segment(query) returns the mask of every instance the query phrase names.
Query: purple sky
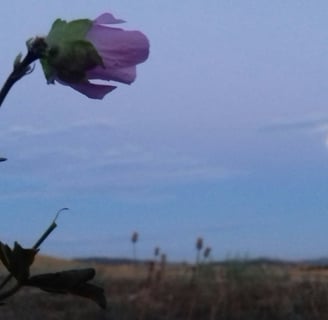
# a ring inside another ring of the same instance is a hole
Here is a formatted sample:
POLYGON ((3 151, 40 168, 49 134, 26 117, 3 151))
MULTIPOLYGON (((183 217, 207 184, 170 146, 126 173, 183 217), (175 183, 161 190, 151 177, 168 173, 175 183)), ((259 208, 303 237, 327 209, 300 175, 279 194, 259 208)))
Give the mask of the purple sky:
POLYGON ((67 87, 47 85, 38 63, 32 74, 21 81, 13 88, 0 111, 0 156, 6 156, 10 160, 0 164, 0 208, 2 220, 0 227, 1 240, 10 243, 17 239, 22 245, 31 245, 47 226, 61 207, 71 208, 59 218, 59 227, 42 248, 44 253, 69 257, 95 255, 128 257, 132 255, 130 236, 135 229, 140 235, 138 249, 140 257, 151 257, 154 246, 160 246, 170 260, 194 259, 196 237, 203 236, 206 245, 212 246, 215 259, 239 255, 303 258, 328 255, 328 93, 327 86, 328 64, 328 43, 327 2, 283 1, 198 1, 194 0, 166 1, 139 0, 134 2, 123 0, 78 1, 79 6, 67 5, 67 1, 12 1, 2 5, 0 41, 2 45, 0 78, 3 82, 11 70, 13 60, 19 52, 25 52, 25 41, 36 35, 46 35, 55 19, 93 18, 107 11, 127 21, 123 28, 142 30, 148 37, 152 46, 149 60, 138 67, 137 81, 130 86, 119 84, 117 89, 101 101, 91 100, 67 87))

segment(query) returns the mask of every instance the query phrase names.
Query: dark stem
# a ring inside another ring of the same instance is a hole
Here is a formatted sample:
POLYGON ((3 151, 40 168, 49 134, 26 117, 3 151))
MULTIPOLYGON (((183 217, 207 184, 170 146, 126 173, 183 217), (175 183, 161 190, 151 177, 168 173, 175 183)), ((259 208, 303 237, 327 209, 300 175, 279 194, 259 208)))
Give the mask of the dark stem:
POLYGON ((22 286, 21 284, 17 283, 15 286, 8 290, 0 294, 0 302, 15 294, 15 293, 19 291, 22 286))
MULTIPOLYGON (((5 82, 3 86, 0 91, 0 108, 7 95, 14 84, 23 77, 33 71, 33 67, 29 65, 43 56, 46 50, 47 46, 44 38, 38 37, 27 42, 28 51, 25 57, 20 62, 20 56, 17 57, 15 61, 13 70, 5 82)), ((14 287, 0 294, 0 302, 5 299, 15 294, 20 289, 22 285, 18 282, 14 287)), ((55 219, 53 222, 41 237, 35 244, 33 248, 37 249, 41 244, 56 227, 55 219)), ((9 274, 2 282, 0 285, 0 290, 13 278, 12 274, 9 274)), ((6 160, 6 158, 0 157, 0 162, 6 160)))
POLYGON ((28 74, 34 70, 30 66, 30 64, 42 57, 46 49, 46 44, 44 38, 36 38, 28 43, 27 42, 28 48, 28 52, 22 61, 15 62, 13 70, 7 79, 2 88, 0 92, 0 108, 2 104, 8 93, 14 84, 24 76, 28 74))
MULTIPOLYGON (((31 40, 27 42, 28 52, 22 61, 20 61, 20 56, 17 57, 15 61, 13 70, 5 82, 3 86, 0 91, 0 108, 7 95, 14 84, 23 77, 33 71, 33 68, 29 65, 44 55, 47 47, 45 40, 42 38, 37 37, 37 38, 31 40)), ((8 160, 4 157, 0 157, 0 162, 8 160)))
MULTIPOLYGON (((33 249, 38 249, 39 247, 42 243, 50 234, 57 226, 57 225, 54 220, 50 226, 48 228, 42 235, 35 244, 34 243, 33 249)), ((10 274, 0 283, 0 290, 14 277, 12 276, 14 275, 10 274)), ((0 296, 1 298, 1 294, 0 296)))
MULTIPOLYGON (((65 210, 68 210, 68 208, 63 208, 59 210, 58 210, 54 219, 51 224, 47 229, 36 242, 32 248, 37 250, 44 241, 52 232, 57 226, 56 221, 60 213, 65 210)), ((0 290, 5 287, 8 282, 14 277, 12 276, 14 275, 10 274, 0 283, 0 290)), ((0 294, 0 300, 1 302, 1 297, 6 293, 2 294, 0 294)), ((17 288, 17 292, 19 290, 20 286, 17 288)), ((15 285, 14 289, 16 287, 15 285)), ((10 291, 11 290, 7 291, 10 292, 10 291)))

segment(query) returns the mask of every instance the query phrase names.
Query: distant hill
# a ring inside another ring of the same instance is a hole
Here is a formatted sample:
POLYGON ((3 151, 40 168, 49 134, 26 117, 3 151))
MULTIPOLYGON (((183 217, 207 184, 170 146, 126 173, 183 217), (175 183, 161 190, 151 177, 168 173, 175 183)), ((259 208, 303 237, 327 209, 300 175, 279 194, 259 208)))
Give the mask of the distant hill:
POLYGON ((328 267, 328 258, 326 257, 321 257, 321 258, 305 260, 301 261, 302 263, 313 266, 328 267))
MULTIPOLYGON (((133 264, 136 262, 132 259, 128 258, 124 258, 116 257, 118 258, 102 257, 89 257, 85 258, 75 258, 74 260, 79 262, 86 263, 93 263, 107 265, 128 265, 133 264)), ((147 260, 138 260, 137 263, 146 263, 149 261, 147 260)))
MULTIPOLYGON (((41 265, 48 265, 46 266, 55 265, 63 265, 71 266, 75 264, 98 264, 114 266, 123 265, 131 265, 135 263, 134 259, 122 257, 101 257, 96 256, 92 257, 78 257, 71 259, 64 259, 39 255, 38 254, 37 262, 37 266, 41 261, 41 265)), ((217 261, 213 261, 210 263, 217 265, 225 265, 231 263, 239 263, 257 265, 279 265, 290 266, 299 264, 322 267, 327 266, 328 268, 328 257, 323 257, 311 259, 295 260, 279 259, 264 257, 258 257, 256 258, 241 258, 229 259, 217 261)), ((152 259, 138 260, 137 261, 138 264, 146 264, 152 259)), ((173 264, 179 264, 179 262, 174 263, 170 262, 173 264)))

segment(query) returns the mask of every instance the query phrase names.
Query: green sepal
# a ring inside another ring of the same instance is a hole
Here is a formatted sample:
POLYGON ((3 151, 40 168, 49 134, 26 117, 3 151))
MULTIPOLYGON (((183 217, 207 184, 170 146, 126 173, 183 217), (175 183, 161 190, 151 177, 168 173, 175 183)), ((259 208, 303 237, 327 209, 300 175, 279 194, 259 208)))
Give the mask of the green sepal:
POLYGON ((83 40, 76 40, 63 43, 58 47, 51 48, 48 53, 46 59, 41 59, 44 67, 47 80, 51 80, 54 74, 60 79, 66 82, 75 83, 84 80, 86 71, 91 69, 99 65, 103 65, 102 59, 95 48, 90 42, 83 40))
POLYGON ((51 83, 53 82, 55 77, 58 77, 59 79, 69 83, 77 83, 85 80, 85 72, 99 65, 104 65, 101 57, 91 42, 87 41, 85 37, 92 24, 91 20, 85 19, 75 20, 67 23, 65 20, 57 19, 54 23, 46 39, 48 50, 45 56, 40 60, 47 80, 51 83))
POLYGON ((19 53, 16 57, 13 64, 15 70, 16 69, 17 69, 21 63, 22 57, 23 56, 22 53, 19 53))
POLYGON ((47 43, 50 47, 59 45, 64 42, 74 41, 79 40, 84 40, 87 33, 92 25, 92 21, 88 19, 84 19, 74 20, 70 22, 66 22, 65 20, 57 19, 53 24, 51 29, 46 39, 47 43))

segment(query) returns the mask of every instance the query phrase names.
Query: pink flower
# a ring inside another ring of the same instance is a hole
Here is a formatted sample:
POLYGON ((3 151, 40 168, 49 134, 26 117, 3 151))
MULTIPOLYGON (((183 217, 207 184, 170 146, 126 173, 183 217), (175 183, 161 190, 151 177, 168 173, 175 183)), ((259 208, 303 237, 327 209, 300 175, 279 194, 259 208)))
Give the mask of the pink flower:
POLYGON ((143 62, 148 58, 149 52, 149 42, 146 36, 139 31, 128 31, 107 25, 123 23, 125 21, 115 18, 111 13, 104 13, 93 21, 87 20, 76 20, 69 23, 59 20, 54 23, 53 29, 61 23, 68 27, 66 30, 75 24, 88 22, 86 32, 81 40, 81 34, 78 35, 74 41, 70 38, 72 33, 64 33, 68 40, 62 41, 63 37, 56 36, 55 32, 62 31, 58 27, 49 37, 49 57, 42 62, 48 82, 52 83, 56 81, 64 85, 69 86, 87 96, 94 99, 101 99, 108 93, 117 87, 108 83, 89 82, 93 80, 113 81, 130 84, 136 79, 136 65, 143 62), (96 57, 89 52, 90 48, 81 45, 82 42, 91 44, 96 51, 96 57))

